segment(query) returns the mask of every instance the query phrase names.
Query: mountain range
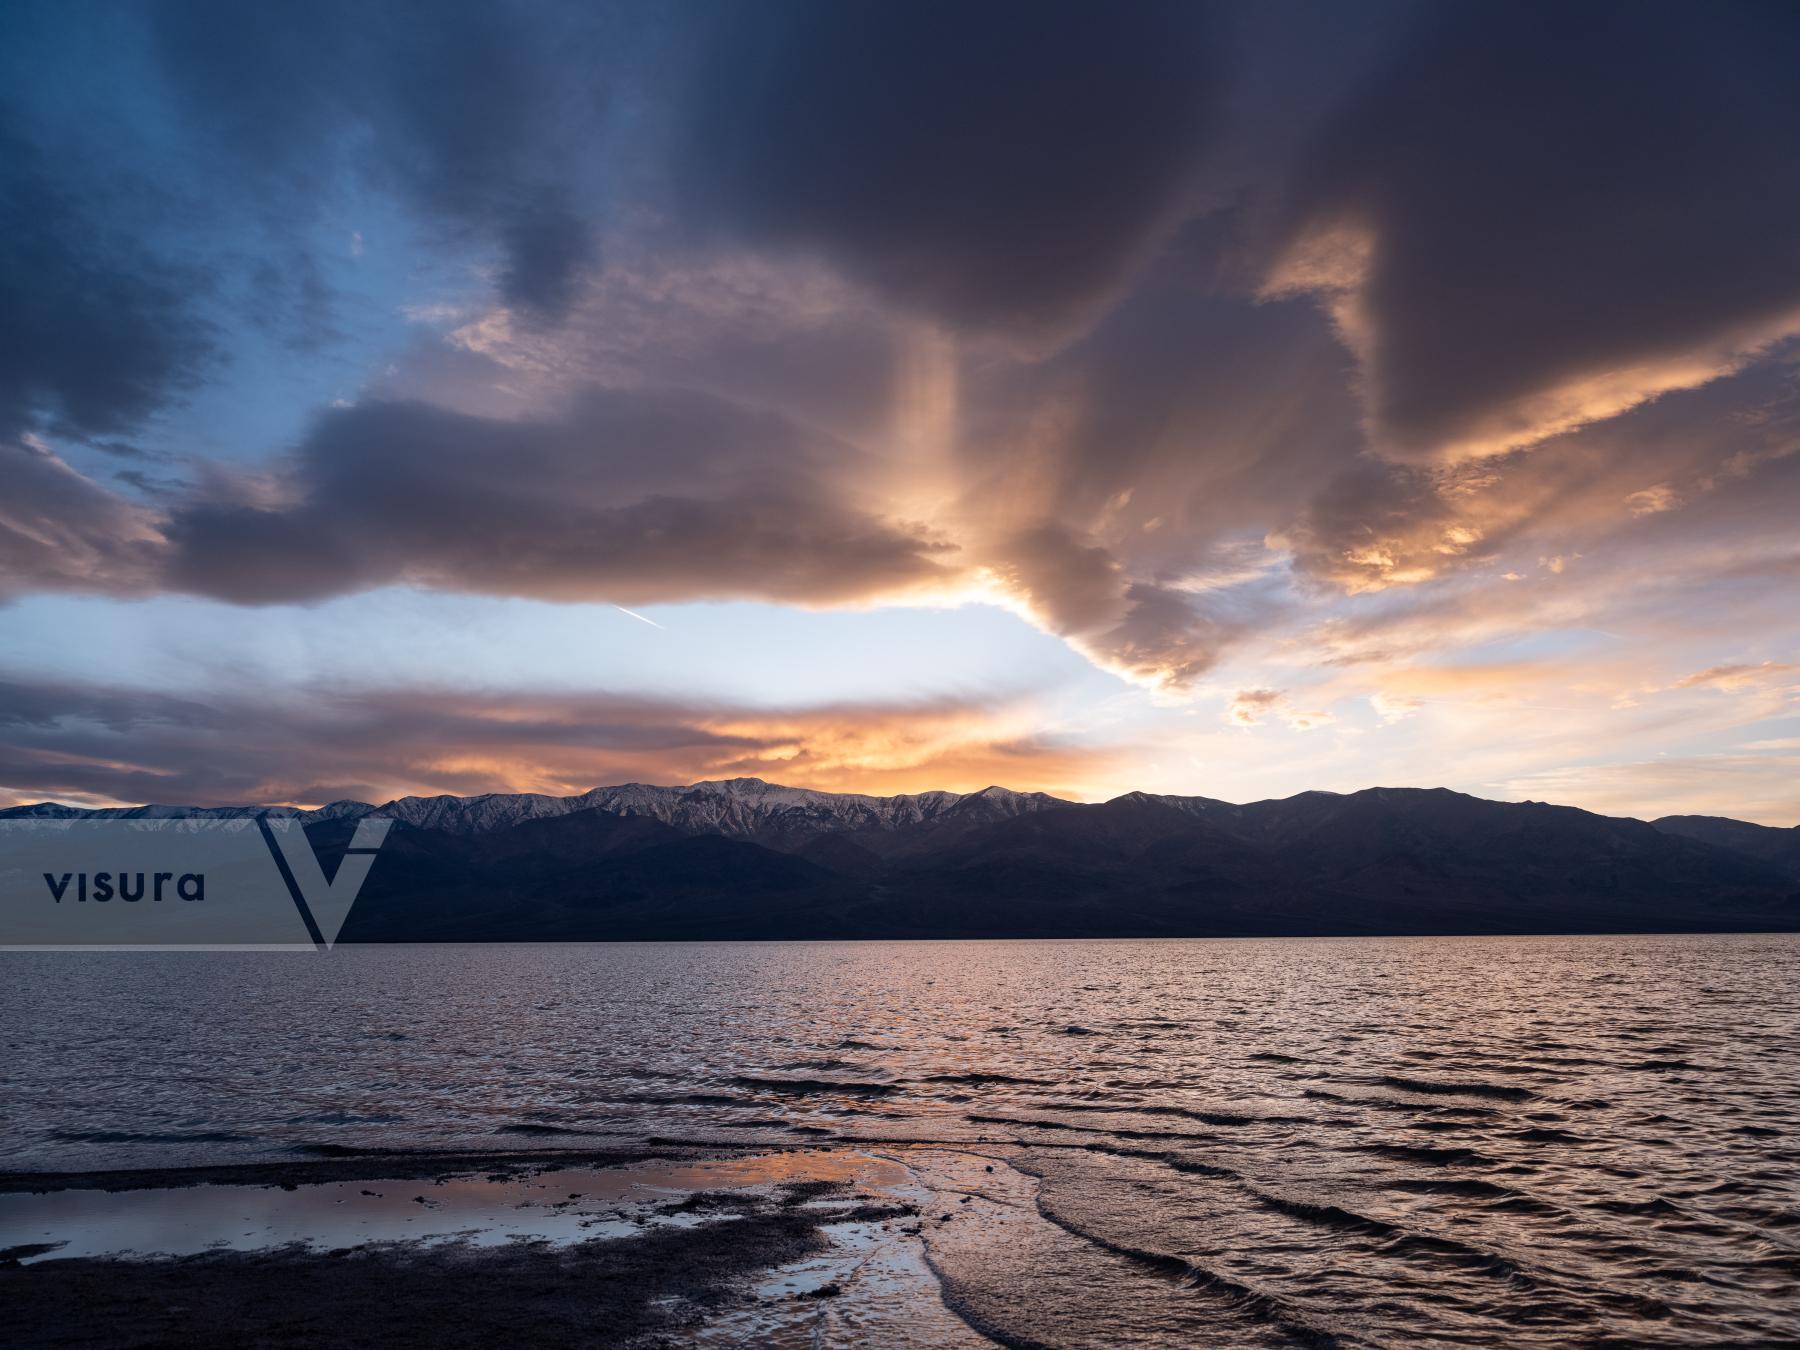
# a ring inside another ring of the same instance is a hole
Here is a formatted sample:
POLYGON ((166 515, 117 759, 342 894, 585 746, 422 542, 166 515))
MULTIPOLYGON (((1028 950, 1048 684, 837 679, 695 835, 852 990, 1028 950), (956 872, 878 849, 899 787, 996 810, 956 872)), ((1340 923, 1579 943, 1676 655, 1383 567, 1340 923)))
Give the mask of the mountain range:
POLYGON ((626 783, 564 798, 530 793, 400 798, 380 806, 343 800, 312 811, 281 807, 76 808, 49 803, 0 810, 1 818, 298 816, 328 865, 366 814, 396 821, 340 937, 341 942, 750 938, 1077 937, 1800 930, 1800 832, 1716 817, 1674 816, 1647 823, 1537 802, 1501 803, 1441 789, 1375 788, 1348 794, 1316 792, 1243 805, 1200 797, 1131 793, 1097 805, 993 787, 974 793, 931 792, 887 797, 819 792, 741 778, 670 787, 626 783))

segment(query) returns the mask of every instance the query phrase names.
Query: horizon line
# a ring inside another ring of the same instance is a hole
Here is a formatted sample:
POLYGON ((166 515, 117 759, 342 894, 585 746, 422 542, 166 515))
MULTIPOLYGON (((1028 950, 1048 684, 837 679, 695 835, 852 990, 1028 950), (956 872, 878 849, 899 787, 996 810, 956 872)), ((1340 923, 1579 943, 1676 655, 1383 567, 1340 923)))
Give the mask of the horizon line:
POLYGON ((291 810, 300 813, 319 811, 338 805, 364 806, 374 810, 403 801, 455 800, 460 801, 510 797, 538 797, 566 802, 604 791, 635 787, 664 791, 683 791, 736 784, 756 784, 763 787, 833 797, 883 801, 934 796, 969 798, 995 791, 1045 798, 1071 806, 1098 806, 1132 797, 1208 802, 1239 809, 1313 795, 1351 797, 1373 792, 1436 792, 1506 805, 1545 805, 1610 819, 1631 820, 1647 824, 1666 819, 1693 818, 1733 820, 1773 830, 1800 829, 1800 821, 1790 825, 1771 825, 1738 817, 1696 812, 1673 812, 1658 816, 1618 815, 1536 798, 1514 799, 1488 797, 1439 785, 1429 786, 1374 784, 1344 792, 1314 787, 1282 796, 1234 802, 1197 793, 1159 793, 1136 788, 1098 800, 1063 797, 1047 791, 1014 789, 998 783, 963 792, 943 788, 886 794, 839 791, 776 782, 749 775, 699 780, 665 784, 637 781, 601 784, 579 792, 497 791, 470 793, 403 794, 378 803, 358 798, 336 798, 310 805, 297 802, 123 802, 89 805, 46 799, 14 802, 0 807, 0 814, 46 806, 79 811, 124 811, 162 808, 175 810, 244 811, 291 810))

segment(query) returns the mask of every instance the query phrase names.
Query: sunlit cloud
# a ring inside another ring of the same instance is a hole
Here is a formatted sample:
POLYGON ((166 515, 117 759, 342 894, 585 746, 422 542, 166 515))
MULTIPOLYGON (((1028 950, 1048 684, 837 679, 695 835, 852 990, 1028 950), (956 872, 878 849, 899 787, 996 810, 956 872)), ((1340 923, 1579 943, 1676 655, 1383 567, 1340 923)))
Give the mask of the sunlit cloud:
POLYGON ((1293 711, 1283 714, 1290 728, 1299 731, 1306 731, 1318 729, 1332 724, 1337 720, 1334 714, 1326 711, 1314 710, 1310 711, 1293 711))
POLYGON ((1735 663, 1719 665, 1690 674, 1676 681, 1673 687, 1680 689, 1707 687, 1728 691, 1764 687, 1775 681, 1792 682, 1793 672, 1800 672, 1800 663, 1765 661, 1758 663, 1735 663))
POLYGON ((1676 509, 1683 503, 1680 496, 1668 483, 1662 483, 1631 493, 1625 499, 1625 505, 1632 516, 1654 515, 1676 509))
POLYGON ((1378 690, 1369 696, 1369 701, 1376 714, 1384 723, 1391 724, 1402 721, 1416 713, 1424 704, 1424 700, 1415 696, 1394 694, 1383 690, 1378 690))
POLYGON ((930 789, 974 790, 994 784, 1081 797, 1106 778, 1128 747, 1054 731, 1030 701, 941 699, 899 703, 826 705, 786 710, 677 702, 632 695, 478 691, 426 686, 374 689, 314 687, 269 692, 178 696, 125 688, 12 680, 0 718, 0 778, 11 801, 287 802, 314 805, 344 796, 378 801, 405 794, 529 791, 568 795, 627 780, 678 784, 710 778, 752 776, 830 790, 889 793, 930 789))
POLYGON ((1598 5, 1559 15, 1553 36, 1506 5, 1466 5, 1433 10, 1409 44, 1319 129, 1286 195, 1286 225, 1266 271, 1265 293, 1317 295, 1356 359, 1372 450, 1413 465, 1477 461, 1527 448, 1742 370, 1800 329, 1800 291, 1790 255, 1800 198, 1781 169, 1792 149, 1766 129, 1793 116, 1790 35, 1765 28, 1766 14, 1598 5))
POLYGON ((70 715, 11 753, 4 790, 172 797, 590 787, 596 777, 762 774, 819 786, 1044 786, 1085 794, 1147 786, 1228 796, 1414 780, 1621 805, 1779 800, 1747 762, 1783 754, 1795 697, 1800 472, 1800 206, 1791 36, 1764 8, 1582 5, 1547 27, 1502 4, 1382 8, 1323 80, 1284 73, 1293 24, 1225 25, 1191 4, 1092 11, 1022 46, 1004 8, 959 20, 959 44, 920 43, 916 7, 798 6, 784 25, 743 13, 453 8, 416 52, 373 3, 308 6, 276 45, 244 6, 30 25, 16 58, 43 74, 8 94, 24 115, 0 120, 0 184, 19 224, 0 327, 0 603, 51 596, 83 656, 0 629, 0 659, 44 684, 135 659, 122 634, 141 601, 217 608, 216 641, 156 688, 109 695, 129 738, 70 715), (547 685, 615 690, 590 705, 543 703, 521 655, 498 691, 444 690, 426 652, 387 659, 394 698, 325 689, 299 614, 347 613, 343 644, 373 647, 384 616, 470 600, 532 608, 525 645, 547 685), (701 608, 749 602, 800 620, 828 610, 870 616, 854 651, 825 651, 803 701, 740 675, 764 638, 701 608), (1023 635, 1014 689, 1065 681, 1032 706, 964 692, 965 654, 912 621, 957 611, 959 631, 1023 635), (628 655, 682 644, 719 705, 676 698, 628 655), (192 720, 205 744, 242 741, 211 780, 159 728, 192 720), (245 667, 265 674, 266 700, 179 702, 245 667), (1585 762, 1647 765, 1667 753, 1691 774, 1545 777, 1585 762), (72 119, 52 95, 79 79, 95 115, 72 119))
POLYGON ((1228 725, 1247 728, 1257 726, 1275 709, 1283 702, 1285 696, 1282 690, 1266 689, 1240 690, 1231 697, 1222 718, 1228 725))

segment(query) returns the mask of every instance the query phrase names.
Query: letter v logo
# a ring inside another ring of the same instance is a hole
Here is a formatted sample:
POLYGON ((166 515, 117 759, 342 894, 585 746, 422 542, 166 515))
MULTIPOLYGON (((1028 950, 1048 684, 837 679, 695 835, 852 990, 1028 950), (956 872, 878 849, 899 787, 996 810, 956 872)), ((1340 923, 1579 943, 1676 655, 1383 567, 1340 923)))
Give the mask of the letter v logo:
POLYGON ((260 822, 266 837, 270 839, 303 919, 319 945, 331 948, 365 880, 392 822, 387 818, 365 817, 357 822, 355 832, 333 878, 328 883, 301 824, 293 818, 265 818, 260 822))

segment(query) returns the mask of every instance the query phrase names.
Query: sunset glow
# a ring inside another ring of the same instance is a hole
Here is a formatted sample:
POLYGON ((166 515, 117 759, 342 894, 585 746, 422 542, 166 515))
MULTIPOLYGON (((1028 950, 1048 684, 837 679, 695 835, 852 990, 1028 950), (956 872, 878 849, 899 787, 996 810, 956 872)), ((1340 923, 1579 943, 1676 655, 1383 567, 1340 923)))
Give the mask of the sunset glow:
POLYGON ((1107 28, 1104 86, 1079 118, 1027 55, 991 55, 1035 139, 1020 160, 983 80, 935 47, 922 84, 894 75, 875 36, 832 27, 833 65, 864 63, 867 99, 843 99, 798 40, 634 11, 568 61, 547 26, 449 18, 434 60, 466 50, 484 75, 450 107, 380 77, 399 57, 373 35, 307 75, 327 23, 271 46, 238 14, 202 24, 104 11, 105 42, 33 19, 8 48, 6 199, 38 224, 14 232, 7 348, 26 352, 0 386, 1 802, 295 801, 746 776, 865 793, 1005 785, 1095 799, 1138 788, 1236 799, 1401 782, 1632 813, 1710 812, 1784 825, 1800 820, 1800 544, 1800 281, 1790 255, 1800 204, 1765 129, 1792 113, 1791 73, 1732 23, 1711 36, 1732 62, 1587 18, 1540 44, 1488 12, 1421 26, 1402 8, 1371 10, 1353 43, 1329 10, 1277 22, 1144 19, 1107 28), (1616 116, 1588 117, 1590 65, 1618 82, 1616 116), (765 81, 791 90, 789 114, 754 116, 765 81), (1537 93, 1523 108, 1507 95, 1526 67, 1537 93), (1335 42, 1331 79, 1307 74, 1335 42))

